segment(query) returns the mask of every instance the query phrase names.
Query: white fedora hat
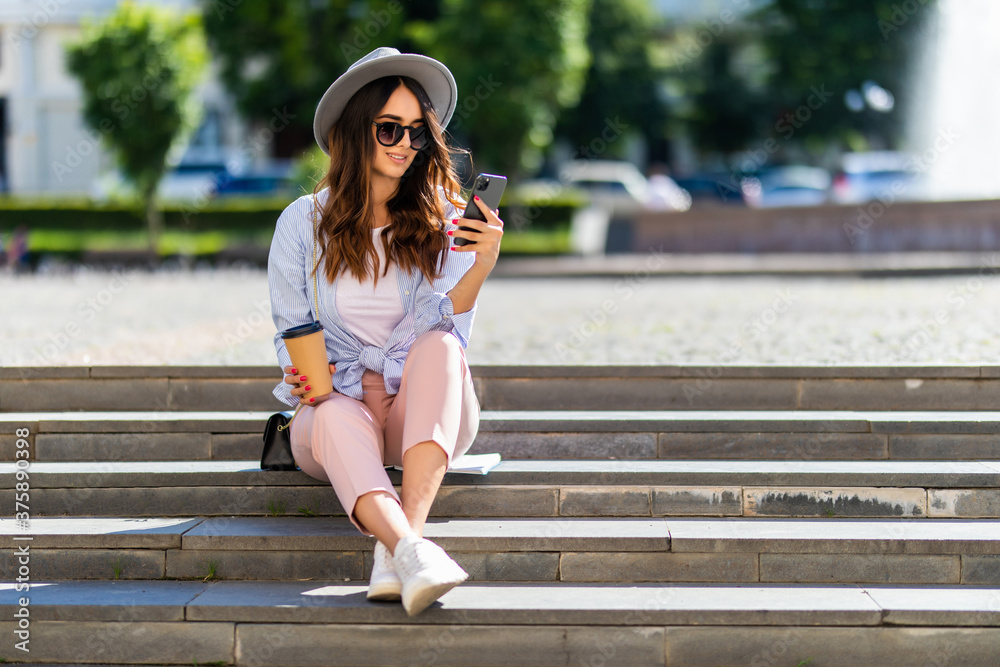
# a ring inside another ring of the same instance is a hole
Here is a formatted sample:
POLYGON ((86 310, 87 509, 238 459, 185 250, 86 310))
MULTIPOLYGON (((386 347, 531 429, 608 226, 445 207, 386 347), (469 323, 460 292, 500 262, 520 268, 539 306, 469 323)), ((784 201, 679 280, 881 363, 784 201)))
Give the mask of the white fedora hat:
POLYGON ((396 75, 411 77, 421 84, 430 99, 442 126, 447 126, 457 105, 457 86, 453 76, 446 66, 434 59, 419 54, 403 54, 393 47, 379 47, 350 66, 347 71, 332 83, 320 100, 314 116, 314 137, 324 153, 329 154, 326 143, 328 134, 352 96, 366 84, 381 77, 396 75))

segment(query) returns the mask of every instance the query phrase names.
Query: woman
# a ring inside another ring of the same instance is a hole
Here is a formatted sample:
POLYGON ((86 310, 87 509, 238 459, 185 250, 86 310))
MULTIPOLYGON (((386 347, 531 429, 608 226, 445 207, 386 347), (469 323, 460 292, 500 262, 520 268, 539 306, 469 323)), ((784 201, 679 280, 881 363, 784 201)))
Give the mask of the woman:
POLYGON ((310 380, 293 367, 280 335, 274 336, 278 359, 286 375, 273 393, 289 405, 303 404, 291 426, 292 451, 298 466, 313 478, 330 481, 351 522, 363 533, 377 538, 368 599, 400 600, 409 615, 415 615, 469 575, 421 531, 449 461, 467 451, 478 429, 479 409, 465 355, 479 291, 497 260, 504 221, 476 199, 488 222, 460 218, 464 206, 443 130, 455 109, 458 91, 450 71, 437 60, 382 47, 361 59, 331 85, 318 105, 314 121, 314 137, 331 159, 321 190, 292 202, 279 217, 269 256, 268 272, 273 318, 278 331, 318 319, 323 327, 335 392, 306 400, 310 380), (402 493, 395 492, 383 465, 402 464, 402 493), (462 246, 451 245, 450 240, 459 236, 476 242, 462 246), (460 223, 477 231, 458 230, 460 223))

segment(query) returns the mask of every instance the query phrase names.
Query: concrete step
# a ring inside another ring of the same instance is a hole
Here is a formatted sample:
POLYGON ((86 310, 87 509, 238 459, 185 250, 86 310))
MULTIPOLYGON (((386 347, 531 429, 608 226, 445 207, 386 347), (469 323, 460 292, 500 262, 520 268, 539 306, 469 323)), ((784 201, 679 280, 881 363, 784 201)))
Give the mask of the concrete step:
MULTIPOLYGON (((447 473, 430 512, 435 517, 662 516, 1000 518, 1000 461, 899 462, 895 461, 618 461, 507 460, 486 475, 447 473)), ((345 514, 329 484, 299 472, 260 471, 258 460, 224 461, 33 462, 28 469, 32 489, 31 516, 87 515, 110 516, 190 516, 193 507, 202 515, 277 516, 341 516, 345 514)), ((0 463, 1 500, 14 507, 16 463, 0 463)), ((389 470, 389 477, 398 488, 401 483, 401 472, 389 470)))
MULTIPOLYGON (((974 411, 806 411, 590 410, 503 411, 484 410, 472 453, 499 452, 506 459, 653 459, 916 460, 971 460, 1000 458, 1000 412, 974 411)), ((0 457, 13 461, 19 432, 27 435, 32 461, 259 459, 263 427, 270 412, 239 412, 130 411, 124 412, 46 412, 0 413, 0 457)))
MULTIPOLYGON (((367 586, 330 579, 307 581, 62 581, 40 578, 31 589, 29 654, 15 649, 15 639, 3 643, 2 658, 47 663, 286 665, 615 665, 795 665, 804 663, 830 665, 994 665, 1000 638, 1000 595, 996 588, 965 586, 889 585, 774 585, 498 583, 468 582, 451 590, 421 614, 409 618, 398 603, 370 602, 363 597, 367 586)), ((0 591, 1 631, 14 638, 19 593, 8 587, 0 591)))
MULTIPOLYGON (((720 409, 775 410, 994 410, 1000 403, 1000 366, 969 365, 931 366, 619 366, 474 366, 472 370, 481 406, 489 410, 720 409)), ((0 367, 0 411, 205 410, 249 410, 272 411, 286 408, 270 394, 282 375, 276 366, 98 366, 90 367, 0 367)))
MULTIPOLYGON (((782 583, 854 583, 1000 585, 1000 521, 951 519, 901 520, 890 519, 654 518, 542 518, 429 519, 423 534, 441 545, 478 581, 782 583)), ((0 519, 0 532, 13 538, 0 573, 11 581, 18 573, 13 548, 30 545, 30 568, 52 579, 326 579, 368 581, 374 539, 361 535, 345 517, 180 517, 176 518, 32 517, 26 531, 11 519, 0 519)))

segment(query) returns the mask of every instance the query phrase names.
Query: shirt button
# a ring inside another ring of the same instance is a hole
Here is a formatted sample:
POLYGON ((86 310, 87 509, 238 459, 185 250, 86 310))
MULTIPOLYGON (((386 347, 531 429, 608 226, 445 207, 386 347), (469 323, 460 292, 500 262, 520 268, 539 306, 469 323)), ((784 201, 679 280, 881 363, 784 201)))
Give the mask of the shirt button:
POLYGON ((407 289, 405 292, 406 295, 409 295, 410 293, 409 289, 408 291, 407 289))

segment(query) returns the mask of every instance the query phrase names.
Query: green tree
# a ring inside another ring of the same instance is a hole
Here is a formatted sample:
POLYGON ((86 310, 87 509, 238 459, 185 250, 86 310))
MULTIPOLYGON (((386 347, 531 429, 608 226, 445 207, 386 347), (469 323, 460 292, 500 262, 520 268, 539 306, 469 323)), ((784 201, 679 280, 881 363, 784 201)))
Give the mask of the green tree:
POLYGON ((767 127, 768 111, 764 96, 750 84, 744 68, 739 67, 740 54, 747 46, 745 35, 731 33, 723 35, 706 47, 702 55, 683 71, 682 77, 691 99, 690 109, 684 119, 695 145, 701 150, 727 155, 744 149, 756 139, 771 133, 767 127))
POLYGON ((245 118, 266 120, 278 109, 287 109, 292 123, 275 137, 276 156, 296 157, 312 144, 312 123, 315 107, 327 87, 355 61, 381 45, 438 58, 452 70, 458 84, 459 106, 448 129, 459 143, 473 151, 475 163, 516 176, 522 168, 533 168, 551 141, 553 127, 560 110, 577 104, 589 56, 585 40, 589 0, 527 0, 515 3, 493 0, 375 0, 368 2, 337 0, 277 3, 266 0, 244 0, 239 3, 205 0, 202 7, 209 43, 218 60, 222 78, 245 118))
POLYGON ((476 170, 497 170, 514 179, 526 171, 534 171, 541 163, 543 151, 552 143, 554 127, 561 111, 576 106, 580 98, 590 57, 586 42, 590 0, 525 0, 514 3, 503 0, 442 0, 440 20, 411 25, 411 36, 425 53, 446 63, 458 82, 459 102, 449 131, 472 152, 476 170))
POLYGON ((762 43, 774 68, 768 86, 768 97, 771 101, 770 116, 778 121, 803 105, 814 89, 825 89, 831 96, 821 109, 812 110, 809 120, 796 129, 797 137, 820 145, 833 140, 861 149, 873 140, 893 148, 900 144, 905 127, 903 121, 912 102, 908 95, 913 57, 924 44, 921 35, 932 12, 933 0, 921 1, 911 13, 903 12, 899 0, 873 0, 867 3, 848 0, 773 0, 753 16, 753 22, 761 32, 762 43), (853 113, 845 106, 844 97, 848 90, 857 90, 868 79, 895 94, 897 103, 890 113, 871 112, 853 113))
POLYGON ((586 82, 578 106, 561 114, 555 134, 568 140, 581 158, 600 157, 620 157, 623 153, 622 128, 644 136, 655 144, 665 142, 667 110, 657 91, 660 74, 653 65, 650 51, 662 22, 647 0, 593 0, 589 13, 588 47, 591 53, 591 62, 585 77, 586 82))
POLYGON ((221 79, 234 100, 238 111, 246 120, 267 122, 279 111, 291 121, 274 138, 275 157, 297 157, 313 143, 312 122, 316 106, 329 85, 354 62, 380 46, 390 46, 410 53, 416 49, 404 28, 412 20, 428 21, 436 19, 438 0, 376 0, 368 3, 351 0, 328 0, 281 2, 270 0, 243 0, 237 3, 219 0, 202 0, 202 14, 209 45, 219 66, 221 79))
POLYGON ((127 0, 103 21, 86 21, 79 41, 66 47, 66 68, 80 80, 84 92, 83 117, 87 125, 97 132, 126 178, 134 185, 147 221, 150 248, 155 251, 162 229, 162 216, 156 200, 157 187, 165 172, 170 151, 187 143, 200 119, 200 109, 191 95, 207 62, 207 53, 198 15, 183 15, 150 6, 139 6, 127 0))

